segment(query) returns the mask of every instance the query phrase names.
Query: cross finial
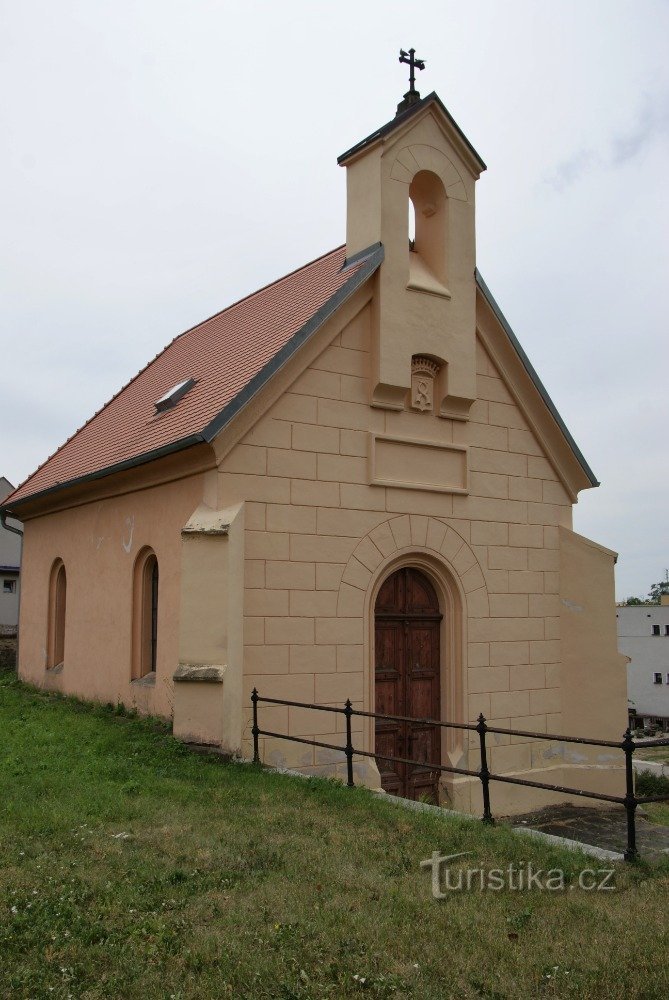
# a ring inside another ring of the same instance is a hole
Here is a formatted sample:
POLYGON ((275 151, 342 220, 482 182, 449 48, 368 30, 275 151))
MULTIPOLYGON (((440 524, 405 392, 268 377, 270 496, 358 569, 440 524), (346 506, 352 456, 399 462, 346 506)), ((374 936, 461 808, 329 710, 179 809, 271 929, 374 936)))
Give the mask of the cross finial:
POLYGON ((420 101, 420 94, 415 87, 415 69, 422 70, 425 68, 425 61, 416 57, 414 48, 410 48, 408 52, 400 48, 399 62, 408 64, 410 68, 409 91, 405 94, 403 99, 397 107, 397 114, 401 113, 420 101))

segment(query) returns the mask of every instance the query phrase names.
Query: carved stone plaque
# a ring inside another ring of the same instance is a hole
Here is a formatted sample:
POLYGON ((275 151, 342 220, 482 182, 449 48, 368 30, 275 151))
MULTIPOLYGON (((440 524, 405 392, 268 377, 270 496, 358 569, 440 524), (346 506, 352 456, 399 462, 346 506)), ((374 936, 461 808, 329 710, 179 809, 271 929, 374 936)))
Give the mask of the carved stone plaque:
POLYGON ((422 412, 432 412, 434 408, 434 381, 439 369, 438 363, 429 358, 415 355, 412 359, 411 395, 411 407, 422 412))

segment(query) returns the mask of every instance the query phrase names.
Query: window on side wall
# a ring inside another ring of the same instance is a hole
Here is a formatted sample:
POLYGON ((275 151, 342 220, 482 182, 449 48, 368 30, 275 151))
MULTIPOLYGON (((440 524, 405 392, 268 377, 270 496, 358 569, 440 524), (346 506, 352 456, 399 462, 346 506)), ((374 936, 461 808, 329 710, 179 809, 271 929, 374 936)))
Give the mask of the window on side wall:
POLYGON ((148 547, 141 550, 135 562, 133 578, 133 627, 132 680, 139 680, 146 677, 155 676, 157 662, 158 630, 159 571, 157 558, 154 551, 148 547))
POLYGON ((56 559, 52 566, 49 582, 47 639, 47 670, 62 666, 64 662, 67 594, 67 580, 65 566, 62 559, 56 559))

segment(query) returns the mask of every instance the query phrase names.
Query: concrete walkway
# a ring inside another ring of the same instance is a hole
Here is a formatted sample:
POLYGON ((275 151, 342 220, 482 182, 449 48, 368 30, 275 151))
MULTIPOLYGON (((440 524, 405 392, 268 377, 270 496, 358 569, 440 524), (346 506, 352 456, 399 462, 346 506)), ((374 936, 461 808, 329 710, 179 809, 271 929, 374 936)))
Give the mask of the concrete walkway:
POLYGON ((640 758, 633 758, 633 768, 636 773, 647 773, 662 777, 669 777, 669 764, 658 761, 645 760, 640 758))
MULTIPOLYGON (((617 852, 624 852, 627 841, 626 813, 623 806, 603 809, 565 805, 549 807, 533 813, 508 818, 503 821, 515 827, 520 826, 617 852)), ((636 821, 637 848, 642 859, 650 861, 669 856, 669 827, 652 823, 643 817, 642 808, 638 807, 636 821)))

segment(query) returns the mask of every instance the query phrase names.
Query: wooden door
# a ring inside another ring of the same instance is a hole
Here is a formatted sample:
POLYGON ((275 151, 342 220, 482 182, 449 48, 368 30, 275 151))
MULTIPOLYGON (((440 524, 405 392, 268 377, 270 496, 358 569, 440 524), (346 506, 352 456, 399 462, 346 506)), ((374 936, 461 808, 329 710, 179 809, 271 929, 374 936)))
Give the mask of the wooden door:
MULTIPOLYGON (((406 567, 397 571, 386 580, 379 591, 375 608, 375 712, 385 714, 440 719, 440 625, 442 617, 434 588, 427 577, 417 569, 406 567)), ((406 765, 377 760, 383 787, 387 792, 409 798, 425 798, 436 802, 439 773, 424 765, 440 763, 441 732, 439 728, 416 723, 375 720, 375 748, 378 753, 420 761, 419 765, 406 765)))

